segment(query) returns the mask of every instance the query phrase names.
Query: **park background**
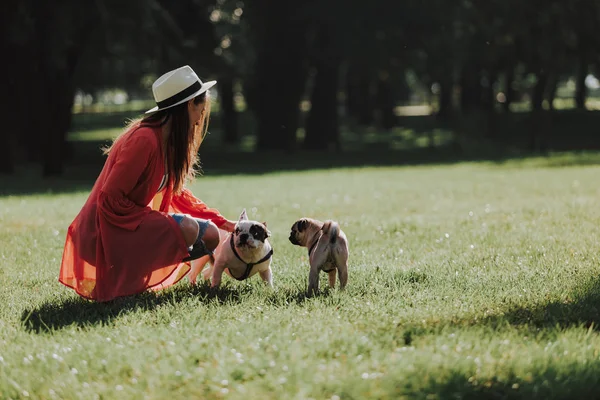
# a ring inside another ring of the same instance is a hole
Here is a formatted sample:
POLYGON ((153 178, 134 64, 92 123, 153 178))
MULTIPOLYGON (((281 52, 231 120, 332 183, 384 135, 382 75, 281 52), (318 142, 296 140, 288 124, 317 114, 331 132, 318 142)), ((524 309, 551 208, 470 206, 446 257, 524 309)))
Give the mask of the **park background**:
MULTIPOLYGON (((34 166, 42 176, 71 175, 88 164, 103 164, 98 148, 117 134, 126 121, 153 106, 151 84, 160 74, 183 65, 191 65, 203 80, 217 79, 211 134, 202 151, 208 172, 215 152, 255 151, 271 171, 282 165, 277 153, 292 154, 310 150, 311 157, 342 163, 347 159, 384 160, 388 163, 453 158, 495 157, 536 152, 598 149, 597 112, 600 108, 600 27, 597 0, 491 1, 372 1, 271 1, 187 0, 174 2, 154 0, 112 1, 27 1, 11 2, 3 12, 3 53, 7 55, 5 70, 3 147, 0 168, 1 173, 17 173, 21 166, 34 166), (362 153, 339 158, 342 151, 362 153)), ((228 162, 235 157, 214 157, 228 162)))
POLYGON ((107 398, 419 399, 597 398, 600 391, 600 239, 599 235, 600 3, 596 0, 406 0, 402 1, 310 0, 128 0, 21 0, 2 4, 3 84, 0 177, 0 398, 78 399, 107 398), (268 222, 274 248, 274 290, 268 290, 256 279, 240 282, 225 278, 219 290, 182 281, 168 290, 97 303, 82 299, 57 281, 67 228, 84 203, 106 158, 100 150, 122 131, 127 121, 154 106, 150 86, 158 75, 182 65, 189 65, 205 80, 216 79, 210 133, 200 149, 203 175, 189 185, 195 194, 233 220, 245 207, 251 218, 268 222), (292 246, 287 239, 292 222, 303 216, 338 220, 350 241, 349 285, 346 291, 329 290, 323 275, 320 295, 308 299, 305 294, 308 272, 306 249, 292 246))

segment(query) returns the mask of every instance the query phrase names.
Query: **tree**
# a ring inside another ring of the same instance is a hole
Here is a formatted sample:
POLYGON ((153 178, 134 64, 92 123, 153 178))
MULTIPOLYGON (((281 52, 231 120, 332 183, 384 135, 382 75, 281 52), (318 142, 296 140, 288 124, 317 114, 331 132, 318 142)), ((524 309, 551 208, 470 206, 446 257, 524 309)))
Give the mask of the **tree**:
MULTIPOLYGON (((11 5, 7 10, 5 27, 7 34, 4 39, 4 44, 16 58, 11 65, 11 83, 8 90, 12 97, 10 113, 6 118, 8 129, 9 144, 11 137, 18 137, 20 143, 26 147, 30 160, 41 161, 45 177, 62 173, 62 162, 66 131, 70 123, 72 102, 74 92, 73 75, 89 36, 89 32, 93 30, 97 15, 80 2, 65 0, 55 3, 31 0, 25 0, 15 5, 11 5)), ((8 164, 2 168, 8 172, 12 169, 8 164)))
POLYGON ((315 41, 312 47, 313 64, 315 75, 310 99, 311 108, 306 121, 306 132, 303 147, 309 150, 321 150, 330 148, 341 149, 339 134, 338 111, 338 87, 341 59, 337 44, 338 40, 335 26, 327 23, 319 23, 316 29, 315 41))
MULTIPOLYGON (((200 75, 213 69, 214 31, 207 14, 212 1, 182 1, 175 4, 153 0, 134 0, 126 2, 111 0, 93 3, 93 8, 84 2, 69 0, 50 2, 38 0, 25 0, 11 5, 7 10, 3 48, 17 56, 12 65, 12 80, 7 92, 11 94, 13 108, 7 119, 9 128, 5 136, 20 138, 21 145, 28 150, 29 160, 42 163, 44 176, 61 175, 66 155, 66 135, 71 123, 71 112, 76 88, 91 92, 105 88, 117 87, 134 91, 148 84, 142 80, 145 75, 154 75, 185 63, 198 64, 195 69, 200 75), (33 119, 29 115, 33 108, 36 114, 33 119), (35 109, 31 104, 40 104, 35 109)), ((1 170, 12 171, 12 160, 7 156, 1 170)))
POLYGON ((221 109, 220 118, 222 123, 223 141, 230 146, 239 143, 240 136, 238 119, 239 115, 235 102, 235 94, 241 82, 252 79, 249 70, 254 61, 254 54, 250 38, 244 3, 237 0, 222 0, 217 2, 212 9, 210 19, 213 23, 216 36, 219 42, 215 50, 216 60, 216 68, 218 72, 220 101, 221 109))

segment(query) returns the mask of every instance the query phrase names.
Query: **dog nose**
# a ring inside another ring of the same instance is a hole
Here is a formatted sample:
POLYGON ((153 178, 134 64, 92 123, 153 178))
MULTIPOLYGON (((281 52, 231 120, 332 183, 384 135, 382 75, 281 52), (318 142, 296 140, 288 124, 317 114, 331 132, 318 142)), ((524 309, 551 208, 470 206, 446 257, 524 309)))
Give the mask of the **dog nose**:
POLYGON ((247 242, 248 236, 248 234, 244 233, 245 234, 241 234, 239 238, 240 238, 240 242, 243 243, 247 242))

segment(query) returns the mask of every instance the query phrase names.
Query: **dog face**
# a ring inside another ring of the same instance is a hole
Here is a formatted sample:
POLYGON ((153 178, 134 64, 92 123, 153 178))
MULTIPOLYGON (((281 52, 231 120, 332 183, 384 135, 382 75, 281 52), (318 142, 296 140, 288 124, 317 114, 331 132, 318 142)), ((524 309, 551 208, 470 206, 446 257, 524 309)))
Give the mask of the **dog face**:
POLYGON ((312 225, 310 220, 306 218, 302 218, 294 223, 291 228, 290 237, 289 235, 289 240, 292 244, 302 246, 306 246, 307 235, 309 230, 308 228, 312 225))
POLYGON ((241 248, 256 249, 261 248, 270 236, 271 234, 267 228, 266 223, 261 223, 256 221, 248 220, 245 208, 240 216, 239 220, 236 224, 233 234, 234 234, 234 241, 236 248, 241 248))

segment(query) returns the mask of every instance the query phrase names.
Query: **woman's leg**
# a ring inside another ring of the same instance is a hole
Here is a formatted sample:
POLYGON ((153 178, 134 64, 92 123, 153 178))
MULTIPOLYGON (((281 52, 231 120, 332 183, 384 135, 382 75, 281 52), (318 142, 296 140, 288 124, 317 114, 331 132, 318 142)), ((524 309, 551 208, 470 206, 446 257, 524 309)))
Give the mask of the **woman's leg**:
POLYGON ((216 249, 220 242, 220 235, 219 230, 215 224, 211 221, 206 221, 206 226, 204 234, 202 238, 208 250, 212 252, 216 249))
POLYGON ((199 226, 204 224, 206 227, 202 240, 207 250, 209 250, 208 255, 204 255, 191 260, 191 268, 189 276, 190 283, 195 284, 198 276, 201 271, 205 280, 209 280, 211 275, 209 272, 213 267, 205 268, 209 261, 214 262, 212 254, 220 242, 218 228, 211 222, 206 223, 200 219, 199 226))
POLYGON ((200 231, 199 230, 199 226, 198 222, 194 219, 187 216, 183 216, 179 221, 176 217, 177 215, 172 216, 177 220, 187 246, 190 247, 194 245, 199 236, 200 231))
POLYGON ((211 221, 193 218, 189 216, 181 214, 170 214, 178 223, 188 247, 193 247, 190 251, 190 257, 183 259, 186 261, 198 258, 204 255, 211 254, 216 248, 220 241, 219 231, 215 224, 211 221))

